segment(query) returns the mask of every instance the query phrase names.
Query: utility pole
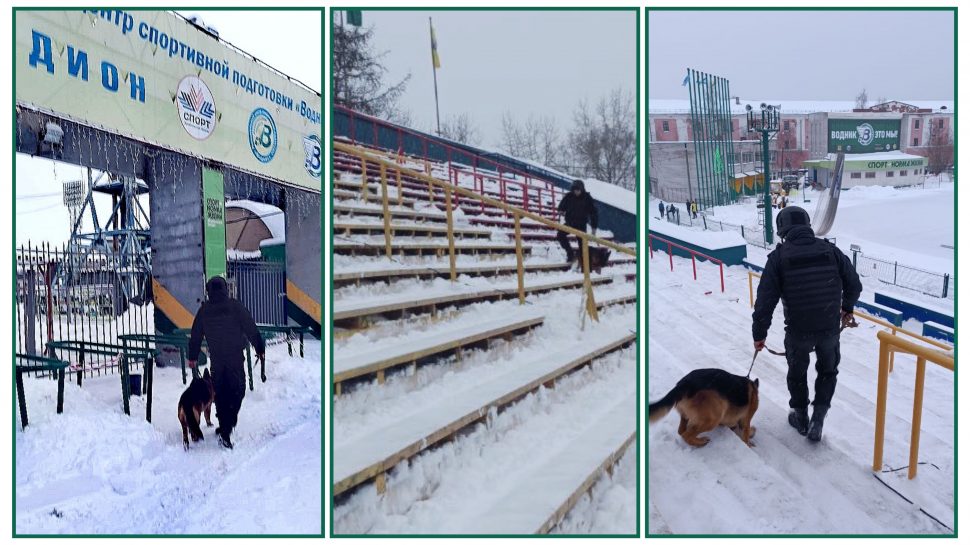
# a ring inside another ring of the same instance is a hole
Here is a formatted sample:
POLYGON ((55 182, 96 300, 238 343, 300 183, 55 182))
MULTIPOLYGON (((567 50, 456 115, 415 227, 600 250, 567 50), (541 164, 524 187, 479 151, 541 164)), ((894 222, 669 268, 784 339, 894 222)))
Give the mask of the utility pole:
POLYGON ((780 106, 767 105, 762 103, 760 107, 760 116, 750 105, 746 105, 748 128, 749 132, 760 132, 762 141, 764 188, 764 224, 765 242, 769 245, 773 243, 773 231, 770 180, 770 150, 769 145, 771 134, 779 131, 780 106))

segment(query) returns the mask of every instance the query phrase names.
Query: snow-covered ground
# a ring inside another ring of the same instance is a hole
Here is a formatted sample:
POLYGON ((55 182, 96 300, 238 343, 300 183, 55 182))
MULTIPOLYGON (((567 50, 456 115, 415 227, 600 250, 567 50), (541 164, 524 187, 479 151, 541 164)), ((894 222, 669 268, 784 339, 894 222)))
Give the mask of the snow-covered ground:
POLYGON ((16 529, 17 533, 156 534, 317 534, 322 532, 322 411, 320 341, 307 340, 304 358, 288 357, 285 343, 267 348, 266 383, 259 382, 257 366, 254 391, 246 391, 233 439, 235 447, 231 452, 220 448, 214 436, 217 408, 213 408, 213 428, 202 427, 206 439, 183 451, 181 429, 176 414, 177 401, 184 390, 179 367, 157 368, 154 376, 152 424, 145 421, 145 397, 132 397, 130 417, 123 413, 118 375, 87 379, 81 389, 70 379, 66 381, 64 414, 55 414, 56 382, 36 377, 24 380, 30 425, 25 431, 16 430, 16 529))
MULTIPOLYGON (((688 447, 677 433, 678 418, 673 414, 649 427, 648 531, 654 534, 757 534, 766 533, 789 534, 949 534, 955 523, 954 373, 932 364, 927 365, 919 458, 919 474, 913 481, 906 478, 908 459, 915 370, 914 357, 897 354, 894 371, 890 376, 883 471, 871 472, 873 447, 878 348, 876 325, 860 320, 860 326, 842 333, 839 381, 821 442, 813 445, 787 425, 788 397, 785 360, 764 352, 758 357, 751 377, 760 379, 760 405, 753 422, 757 430, 753 447, 747 447, 730 431, 721 427, 709 434, 713 441, 701 449, 688 447), (909 504, 887 484, 914 503, 909 504)), ((751 323, 746 270, 740 267, 725 267, 726 292, 717 290, 717 266, 699 261, 697 281, 693 280, 690 260, 675 257, 673 273, 666 255, 658 254, 649 264, 649 335, 648 400, 660 399, 690 370, 715 367, 744 376, 752 360, 751 323)), ((780 304, 768 337, 768 346, 779 351, 783 346, 783 318, 780 304)), ((814 370, 809 371, 810 385, 814 379, 814 370)))
MULTIPOLYGON (((852 188, 841 192, 836 218, 827 238, 835 238, 838 246, 849 256, 852 244, 860 246, 864 255, 942 274, 953 274, 954 254, 955 183, 932 178, 927 181, 926 188, 917 186, 900 188, 877 186, 852 188)), ((715 207, 710 210, 709 218, 758 230, 761 211, 753 202, 715 207)), ((819 192, 808 190, 804 196, 800 193, 790 198, 789 204, 804 207, 813 217, 821 196, 819 192)), ((648 208, 651 222, 658 222, 658 200, 651 198, 648 208)), ((674 203, 683 209, 683 203, 674 203)))

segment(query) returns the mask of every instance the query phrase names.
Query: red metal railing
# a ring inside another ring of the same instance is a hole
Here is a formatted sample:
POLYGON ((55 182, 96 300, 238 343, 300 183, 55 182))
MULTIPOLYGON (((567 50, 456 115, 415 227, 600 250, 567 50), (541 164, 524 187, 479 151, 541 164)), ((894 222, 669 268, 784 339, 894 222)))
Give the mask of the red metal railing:
MULTIPOLYGON (((506 203, 506 184, 518 185, 522 189, 523 199, 523 207, 528 211, 528 188, 534 181, 544 185, 546 190, 552 195, 554 207, 557 197, 564 192, 551 182, 526 172, 503 165, 493 160, 480 157, 462 149, 434 140, 423 134, 366 114, 361 113, 341 105, 333 105, 335 109, 345 112, 350 119, 349 128, 349 137, 354 143, 368 145, 380 149, 378 127, 382 127, 397 132, 397 152, 402 155, 403 143, 403 135, 407 134, 419 139, 422 143, 422 155, 414 157, 419 160, 441 162, 429 157, 428 149, 429 144, 443 148, 446 152, 446 160, 448 164, 449 180, 453 175, 457 181, 457 170, 452 165, 452 152, 472 158, 473 176, 481 176, 485 179, 498 181, 500 185, 500 199, 506 203), (373 141, 369 144, 358 139, 356 133, 356 118, 364 119, 373 125, 373 141), (498 177, 478 172, 480 162, 486 168, 491 165, 490 170, 497 172, 498 177), (505 173, 525 178, 525 183, 506 178, 505 173)), ((540 193, 539 207, 541 212, 543 206, 540 193)))
POLYGON ((689 253, 691 256, 693 271, 693 277, 697 281, 697 275, 696 258, 699 257, 718 264, 720 273, 721 292, 725 292, 725 286, 723 270, 723 261, 703 253, 652 234, 648 234, 648 244, 650 257, 652 260, 654 250, 652 246, 653 239, 667 246, 667 251, 669 258, 671 272, 674 268, 673 259, 673 248, 677 248, 689 253))

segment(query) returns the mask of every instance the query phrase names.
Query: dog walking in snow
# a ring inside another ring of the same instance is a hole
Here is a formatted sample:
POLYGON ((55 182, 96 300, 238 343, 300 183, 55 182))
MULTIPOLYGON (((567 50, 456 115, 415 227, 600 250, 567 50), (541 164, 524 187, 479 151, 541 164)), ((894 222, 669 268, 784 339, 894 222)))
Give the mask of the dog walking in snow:
POLYGON ((189 447, 189 437, 191 433, 192 441, 196 442, 204 439, 200 425, 202 415, 204 414, 207 426, 212 426, 211 417, 211 407, 215 398, 215 390, 212 378, 207 368, 201 378, 195 376, 180 398, 178 405, 178 417, 182 428, 184 447, 187 451, 189 447))
POLYGON ((685 442, 694 447, 703 447, 710 441, 710 437, 700 437, 699 434, 713 430, 720 425, 728 426, 749 446, 753 446, 750 440, 754 437, 756 429, 750 424, 758 406, 758 393, 759 381, 732 374, 720 369, 699 369, 690 372, 676 384, 672 390, 660 400, 649 405, 649 420, 651 424, 663 418, 672 408, 677 410, 681 417, 678 432, 685 442))

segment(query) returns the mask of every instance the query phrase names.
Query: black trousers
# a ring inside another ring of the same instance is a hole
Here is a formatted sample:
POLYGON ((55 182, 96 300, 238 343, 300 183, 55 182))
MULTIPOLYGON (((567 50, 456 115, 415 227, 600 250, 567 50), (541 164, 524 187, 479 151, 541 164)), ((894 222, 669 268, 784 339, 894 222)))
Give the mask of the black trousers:
MULTIPOLYGON (((571 261, 576 257, 577 251, 581 252, 581 246, 582 242, 578 236, 574 237, 577 241, 579 245, 578 250, 573 248, 569 240, 569 234, 563 231, 557 231, 557 240, 566 253, 567 255, 567 260, 571 261)), ((570 227, 585 232, 586 230, 586 225, 566 225, 570 227)))
POLYGON ((215 394, 216 416, 219 422, 220 431, 228 436, 236 425, 238 415, 245 392, 245 381, 244 362, 243 357, 233 358, 229 361, 213 361, 213 379, 215 394))
POLYGON ((790 408, 807 408, 809 401, 807 374, 812 350, 816 353, 816 364, 815 397, 812 403, 816 407, 830 407, 837 381, 838 367, 840 360, 840 336, 837 329, 833 332, 811 333, 812 334, 786 332, 785 341, 786 358, 788 363, 787 383, 790 395, 790 408))

